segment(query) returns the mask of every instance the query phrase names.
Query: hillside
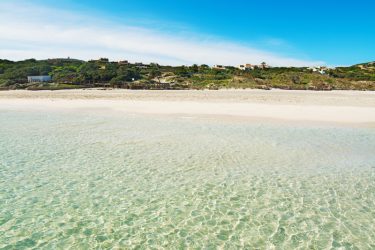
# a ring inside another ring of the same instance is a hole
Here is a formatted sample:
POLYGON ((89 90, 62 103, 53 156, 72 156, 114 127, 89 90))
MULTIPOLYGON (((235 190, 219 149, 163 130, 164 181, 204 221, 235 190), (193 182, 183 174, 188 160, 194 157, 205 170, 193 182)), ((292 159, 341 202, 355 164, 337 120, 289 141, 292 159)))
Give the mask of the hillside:
POLYGON ((256 67, 250 70, 243 70, 233 67, 225 67, 225 69, 214 69, 206 65, 180 66, 176 67, 153 64, 146 65, 141 63, 130 64, 125 61, 121 62, 110 62, 106 59, 94 60, 89 62, 73 59, 56 59, 40 60, 31 59, 17 62, 6 60, 0 60, 0 89, 28 89, 33 90, 102 87, 141 89, 205 89, 234 88, 256 88, 267 89, 271 88, 292 89, 329 90, 335 89, 366 90, 375 90, 375 62, 354 65, 349 67, 340 67, 333 69, 326 69, 296 68, 277 67, 273 68, 266 68, 256 67), (37 76, 40 75, 50 75, 53 81, 44 83, 28 83, 27 76, 37 76))

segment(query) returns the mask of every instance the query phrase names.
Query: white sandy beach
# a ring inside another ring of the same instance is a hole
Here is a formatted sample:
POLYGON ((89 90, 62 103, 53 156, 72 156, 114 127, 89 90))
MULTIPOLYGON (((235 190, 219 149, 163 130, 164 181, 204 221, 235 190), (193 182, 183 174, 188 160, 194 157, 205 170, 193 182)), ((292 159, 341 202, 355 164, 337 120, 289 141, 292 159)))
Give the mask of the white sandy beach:
POLYGON ((59 109, 83 111, 81 109, 99 110, 97 111, 108 110, 137 114, 168 115, 199 116, 221 116, 269 120, 336 123, 357 124, 362 124, 373 127, 375 123, 375 92, 339 91, 323 92, 275 90, 270 91, 256 90, 236 90, 202 91, 189 90, 185 91, 161 91, 101 90, 89 89, 84 90, 38 91, 27 91, 21 90, 0 92, 0 110, 59 109))

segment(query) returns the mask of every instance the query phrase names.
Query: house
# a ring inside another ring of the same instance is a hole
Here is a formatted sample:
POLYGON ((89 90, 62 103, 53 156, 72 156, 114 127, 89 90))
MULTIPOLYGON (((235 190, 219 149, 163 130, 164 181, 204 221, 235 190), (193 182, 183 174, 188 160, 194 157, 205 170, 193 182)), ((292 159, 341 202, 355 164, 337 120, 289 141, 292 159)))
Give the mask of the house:
POLYGON ((215 65, 211 68, 219 70, 224 70, 227 68, 225 66, 221 65, 215 65))
POLYGON ((263 69, 267 69, 271 67, 264 62, 259 65, 245 64, 240 65, 237 67, 241 70, 246 70, 263 69))
POLYGON ((121 65, 128 65, 129 64, 128 60, 121 60, 123 61, 119 61, 118 64, 121 65))
POLYGON ((27 78, 29 83, 35 83, 46 82, 50 82, 52 81, 52 77, 48 75, 43 75, 45 76, 28 76, 27 78))
POLYGON ((321 74, 323 75, 327 73, 325 72, 329 69, 328 68, 324 66, 320 66, 318 67, 310 67, 307 69, 313 71, 311 72, 316 72, 321 74))
POLYGON ((255 65, 249 64, 242 64, 244 65, 240 65, 237 67, 241 70, 253 70, 255 67, 255 65))

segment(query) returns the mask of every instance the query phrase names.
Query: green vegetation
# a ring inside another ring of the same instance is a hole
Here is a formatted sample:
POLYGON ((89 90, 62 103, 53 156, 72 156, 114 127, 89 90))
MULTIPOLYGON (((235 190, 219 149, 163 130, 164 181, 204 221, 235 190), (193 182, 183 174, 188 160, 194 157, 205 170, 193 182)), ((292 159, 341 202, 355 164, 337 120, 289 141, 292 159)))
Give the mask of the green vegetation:
POLYGON ((35 90, 48 89, 52 90, 74 88, 104 87, 138 89, 205 89, 234 88, 255 88, 268 89, 272 88, 293 89, 328 90, 337 89, 368 90, 375 90, 375 63, 370 63, 325 70, 325 75, 307 68, 288 68, 284 67, 272 68, 256 68, 252 70, 241 70, 234 67, 227 67, 223 69, 213 69, 206 65, 180 66, 176 67, 153 64, 148 65, 111 62, 105 59, 87 62, 73 59, 56 59, 40 60, 30 59, 17 62, 6 60, 0 60, 0 89, 26 89, 35 90), (27 77, 33 75, 52 75, 53 83, 28 83, 27 77))

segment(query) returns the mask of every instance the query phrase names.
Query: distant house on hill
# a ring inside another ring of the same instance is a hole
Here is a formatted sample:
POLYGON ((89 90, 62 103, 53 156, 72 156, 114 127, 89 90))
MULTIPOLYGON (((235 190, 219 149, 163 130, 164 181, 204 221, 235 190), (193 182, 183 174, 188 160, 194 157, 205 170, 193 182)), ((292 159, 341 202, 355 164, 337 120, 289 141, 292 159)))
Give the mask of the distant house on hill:
POLYGON ((249 64, 242 64, 241 66, 240 64, 238 68, 241 70, 253 70, 255 67, 255 65, 249 64))
POLYGON ((320 66, 318 67, 310 67, 307 69, 313 71, 311 72, 316 72, 322 74, 322 75, 326 74, 326 72, 328 69, 329 68, 324 66, 320 66))
POLYGON ((225 66, 221 65, 215 65, 214 64, 213 69, 221 70, 225 70, 227 68, 225 66))
POLYGON ((129 64, 128 60, 121 60, 123 61, 119 61, 118 64, 121 65, 128 65, 129 64))
POLYGON ((241 70, 246 70, 263 69, 267 69, 271 67, 264 62, 259 65, 245 64, 240 65, 237 67, 241 70))
POLYGON ((31 83, 46 82, 50 82, 52 81, 52 77, 48 75, 44 75, 46 76, 28 76, 27 79, 28 77, 28 82, 31 83))

